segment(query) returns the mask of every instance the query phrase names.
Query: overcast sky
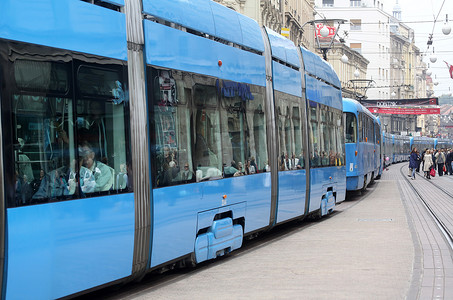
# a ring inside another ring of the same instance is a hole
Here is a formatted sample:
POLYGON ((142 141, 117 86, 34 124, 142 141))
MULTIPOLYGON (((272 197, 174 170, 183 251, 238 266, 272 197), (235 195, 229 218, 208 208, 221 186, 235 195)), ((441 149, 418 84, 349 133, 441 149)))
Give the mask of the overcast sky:
MULTIPOLYGON (((428 51, 432 54, 433 46, 437 57, 437 62, 433 64, 429 61, 429 55, 423 60, 431 65, 429 69, 434 73, 432 73, 433 80, 439 82, 438 86, 434 86, 435 95, 440 96, 443 94, 453 93, 453 83, 444 60, 453 65, 453 31, 447 36, 442 33, 442 28, 445 21, 446 13, 449 18, 449 23, 453 28, 453 0, 446 0, 442 8, 443 0, 399 0, 399 4, 402 9, 402 21, 415 30, 415 42, 422 52, 427 51, 427 43, 429 35, 433 32, 433 28, 434 20, 440 12, 439 18, 434 27, 433 40, 433 44, 428 51)), ((390 9, 391 11, 397 0, 387 0, 387 3, 392 3, 390 9)))

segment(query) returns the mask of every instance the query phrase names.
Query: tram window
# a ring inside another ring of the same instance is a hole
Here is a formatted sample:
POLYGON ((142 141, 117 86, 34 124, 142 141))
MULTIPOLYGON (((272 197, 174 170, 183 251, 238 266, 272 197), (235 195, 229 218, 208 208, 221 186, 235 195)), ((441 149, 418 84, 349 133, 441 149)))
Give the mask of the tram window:
POLYGON ((74 170, 75 154, 74 147, 75 143, 73 126, 71 121, 73 116, 72 105, 72 100, 65 98, 55 98, 27 95, 13 95, 14 123, 16 190, 15 206, 28 205, 62 199, 75 193, 75 174, 74 170))
POLYGON ((378 123, 376 123, 375 126, 375 143, 379 145, 380 145, 381 141, 381 138, 380 127, 378 123))
POLYGON ((152 181, 154 187, 160 187, 191 182, 195 182, 195 173, 193 167, 192 155, 191 116, 190 106, 192 97, 192 87, 193 83, 191 74, 184 72, 150 69, 149 77, 151 84, 149 88, 150 92, 151 102, 148 106, 150 110, 151 120, 151 125, 152 171, 152 181))
POLYGON ((63 95, 67 93, 69 89, 69 72, 67 67, 64 63, 40 61, 35 61, 18 59, 14 63, 14 76, 17 88, 22 91, 35 92, 43 92, 63 95))
POLYGON ((337 128, 338 124, 341 124, 341 118, 342 114, 338 114, 338 113, 335 109, 331 108, 329 108, 329 123, 328 121, 329 127, 329 138, 328 136, 329 142, 329 166, 335 166, 336 164, 336 159, 338 151, 338 149, 337 151, 339 141, 337 135, 337 128))
POLYGON ((263 109, 264 105, 264 92, 263 88, 241 83, 219 80, 216 83, 220 92, 221 106, 220 112, 221 118, 222 140, 222 157, 223 165, 222 170, 224 177, 256 174, 262 170, 266 170, 267 160, 267 151, 265 129, 265 118, 263 109))
POLYGON ((353 113, 347 112, 345 113, 344 113, 346 121, 345 128, 345 142, 348 143, 356 143, 357 141, 357 121, 356 117, 353 113))
MULTIPOLYGON (((221 116, 222 128, 227 131, 222 140, 222 159, 225 164, 223 167, 223 171, 226 177, 231 177, 235 175, 243 174, 246 166, 245 158, 249 149, 247 149, 248 143, 249 130, 246 118, 246 105, 245 101, 249 101, 253 99, 244 99, 244 101, 236 94, 235 88, 231 87, 231 92, 229 93, 221 92, 221 116)), ((220 81, 220 85, 225 85, 224 89, 228 89, 226 86, 232 85, 231 82, 226 82, 220 81)))
POLYGON ((336 135, 336 127, 338 115, 337 114, 334 110, 333 108, 329 108, 329 118, 328 122, 329 134, 328 138, 329 142, 329 164, 330 166, 334 166, 337 153, 337 143, 338 143, 336 135))
MULTIPOLYGON (((110 69, 94 67, 82 65, 79 69, 77 73, 77 83, 79 88, 78 90, 82 97, 106 97, 112 99, 115 95, 118 99, 119 97, 124 96, 124 92, 120 78, 120 75, 117 70, 110 70, 110 69)), ((114 102, 122 101, 120 99, 114 102)))
POLYGON ((193 111, 194 129, 194 146, 193 157, 194 163, 197 167, 196 181, 217 179, 222 177, 221 137, 219 108, 217 104, 217 91, 214 81, 212 85, 205 85, 197 84, 194 88, 194 107, 193 111))
POLYGON ((367 142, 368 141, 369 131, 369 119, 367 115, 363 114, 362 113, 363 123, 363 142, 367 142))
POLYGON ((302 114, 301 108, 299 106, 295 106, 294 108, 293 106, 293 114, 292 114, 294 130, 295 146, 296 155, 294 160, 295 162, 295 168, 297 169, 301 169, 305 168, 304 157, 305 141, 304 143, 303 135, 304 129, 303 131, 304 126, 303 119, 300 117, 302 114))
POLYGON ((126 93, 120 93, 117 86, 122 84, 122 67, 115 67, 111 70, 104 66, 102 69, 85 66, 79 69, 81 76, 72 69, 73 63, 19 60, 14 61, 14 77, 16 89, 12 97, 12 114, 16 187, 14 203, 8 203, 11 207, 72 199, 128 190, 130 186, 127 177, 127 154, 126 143, 128 124, 126 93), (90 134, 83 136, 84 131, 101 119, 103 120, 103 128, 91 132, 99 138, 89 139, 90 134), (71 96, 74 89, 69 78, 74 78, 79 88, 78 93, 81 99, 74 101, 71 96), (93 70, 94 75, 87 81, 85 74, 89 73, 93 70), (102 157, 96 155, 97 151, 105 153, 102 157), (97 99, 89 99, 86 95, 93 95, 97 99), (102 114, 95 112, 98 108, 102 109, 102 114), (111 88, 107 94, 106 90, 107 86, 111 88), (91 91, 103 91, 98 94, 91 91), (85 92, 85 87, 92 92, 85 92), (114 75, 106 75, 101 72, 114 75))
POLYGON ((364 137, 364 141, 367 142, 369 141, 369 118, 368 116, 364 114, 363 116, 364 122, 364 134, 365 132, 364 137))
POLYGON ((270 170, 267 166, 268 160, 265 128, 266 124, 264 110, 264 88, 240 83, 218 80, 210 77, 173 70, 161 70, 149 68, 152 87, 150 113, 151 118, 152 168, 153 187, 161 187, 198 181, 213 180, 221 178, 258 173, 262 170, 270 170))
MULTIPOLYGON (((280 149, 284 150, 285 154, 285 159, 287 159, 287 162, 291 157, 292 151, 294 147, 293 142, 292 130, 291 121, 290 109, 287 105, 285 108, 284 121, 284 132, 282 133, 284 138, 284 146, 280 149)), ((287 163, 286 162, 286 166, 288 170, 292 169, 292 166, 287 163)))
POLYGON ((320 166, 319 149, 320 146, 318 132, 318 118, 317 113, 318 109, 318 105, 316 102, 310 101, 309 104, 309 120, 310 120, 309 124, 310 128, 309 132, 309 136, 312 147, 310 155, 310 163, 311 167, 316 167, 320 166))
POLYGON ((284 133, 285 114, 281 111, 285 108, 279 107, 277 107, 277 131, 278 149, 280 150, 278 160, 278 170, 280 171, 284 171, 285 169, 285 155, 284 150, 285 146, 284 133))
POLYGON ((263 87, 252 86, 253 101, 247 102, 247 119, 250 127, 253 133, 250 137, 254 139, 250 143, 251 164, 255 161, 257 173, 262 171, 266 172, 270 170, 269 167, 267 147, 266 128, 266 120, 264 108, 265 106, 265 91, 263 87))
POLYGON ((74 159, 74 151, 70 151, 74 146, 73 129, 70 121, 73 115, 72 106, 72 100, 64 97, 68 90, 68 71, 64 63, 23 60, 14 61, 14 79, 17 87, 21 92, 16 92, 12 97, 15 178, 16 186, 14 203, 9 203, 10 206, 20 206, 70 196, 74 191, 67 188, 64 177, 70 164, 71 159, 74 159), (48 97, 42 96, 44 92, 61 96, 48 97))
POLYGON ((76 117, 79 162, 80 168, 80 184, 82 196, 93 196, 100 192, 104 192, 124 190, 128 188, 127 175, 127 139, 126 130, 128 129, 127 96, 123 89, 122 70, 118 69, 103 68, 88 66, 81 66, 78 71, 76 79, 80 99, 76 100, 77 118, 76 117))
POLYGON ((330 125, 327 120, 327 107, 323 106, 322 106, 320 110, 321 122, 319 127, 320 131, 320 150, 319 148, 320 164, 322 166, 328 166, 330 163, 329 157, 330 147, 330 141, 329 137, 330 125))
POLYGON ((373 124, 373 120, 368 116, 367 115, 368 129, 368 136, 367 134, 368 142, 370 143, 374 143, 374 135, 373 124))
POLYGON ((369 131, 370 133, 370 121, 368 116, 364 114, 363 116, 364 122, 364 140, 365 142, 369 142, 370 140, 369 131))
POLYGON ((277 108, 278 136, 280 153, 278 159, 280 171, 285 171, 299 169, 303 168, 304 163, 303 158, 303 140, 302 133, 303 135, 302 127, 300 106, 301 100, 299 97, 277 91, 275 101, 277 108))
POLYGON ((364 140, 364 130, 363 125, 364 127, 363 121, 363 117, 362 113, 359 113, 358 116, 358 130, 359 142, 363 142, 364 140))
POLYGON ((336 120, 336 123, 334 123, 335 128, 335 132, 336 154, 335 165, 337 166, 341 166, 345 165, 345 152, 344 131, 344 122, 343 124, 344 119, 342 117, 342 113, 339 109, 334 112, 334 120, 336 120))

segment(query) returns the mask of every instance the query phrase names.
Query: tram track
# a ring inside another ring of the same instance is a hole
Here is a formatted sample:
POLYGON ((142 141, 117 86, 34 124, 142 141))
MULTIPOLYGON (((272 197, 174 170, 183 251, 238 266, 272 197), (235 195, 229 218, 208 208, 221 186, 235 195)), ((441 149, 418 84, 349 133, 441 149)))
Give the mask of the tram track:
POLYGON ((435 195, 430 195, 431 197, 426 196, 421 186, 416 184, 416 183, 421 181, 411 180, 403 170, 408 168, 406 163, 400 169, 400 173, 417 196, 421 201, 429 214, 432 217, 440 231, 449 245, 451 250, 453 251, 453 214, 448 212, 453 212, 453 194, 438 184, 422 176, 416 176, 424 181, 423 182, 436 187, 442 194, 451 199, 443 199, 448 201, 438 201, 435 199, 435 195), (441 205, 445 204, 448 203, 447 207, 441 205))

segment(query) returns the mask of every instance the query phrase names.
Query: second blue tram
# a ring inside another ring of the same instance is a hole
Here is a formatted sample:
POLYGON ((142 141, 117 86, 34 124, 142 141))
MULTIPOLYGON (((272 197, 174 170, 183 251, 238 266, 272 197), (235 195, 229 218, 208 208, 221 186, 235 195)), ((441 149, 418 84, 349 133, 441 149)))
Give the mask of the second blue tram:
MULTIPOLYGON (((370 111, 363 106, 358 101, 351 99, 343 98, 343 108, 345 119, 345 141, 346 157, 347 179, 347 191, 365 190, 367 186, 379 173, 380 164, 378 162, 379 158, 376 158, 376 148, 378 145, 376 140, 380 140, 380 134, 375 133, 381 131, 376 118, 370 111), (375 130, 375 124, 377 128, 375 130)), ((380 155, 380 150, 378 154, 380 155)))

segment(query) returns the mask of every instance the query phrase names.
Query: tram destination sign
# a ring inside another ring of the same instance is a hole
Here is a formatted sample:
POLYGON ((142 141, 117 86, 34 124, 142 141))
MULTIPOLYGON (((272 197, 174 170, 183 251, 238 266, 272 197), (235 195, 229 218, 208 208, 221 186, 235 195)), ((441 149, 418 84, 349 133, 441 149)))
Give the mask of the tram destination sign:
POLYGON ((378 100, 361 100, 360 103, 365 106, 368 107, 388 107, 411 106, 417 106, 436 105, 440 105, 438 104, 438 100, 437 96, 432 98, 428 98, 406 99, 400 99, 378 100))

